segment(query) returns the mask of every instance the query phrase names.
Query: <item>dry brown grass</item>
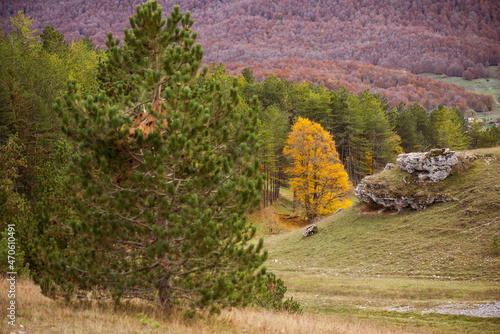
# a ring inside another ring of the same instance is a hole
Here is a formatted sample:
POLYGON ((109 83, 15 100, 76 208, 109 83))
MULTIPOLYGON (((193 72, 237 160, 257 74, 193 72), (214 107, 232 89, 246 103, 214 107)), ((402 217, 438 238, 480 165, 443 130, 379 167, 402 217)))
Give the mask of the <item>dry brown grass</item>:
POLYGON ((330 333, 344 333, 348 334, 355 333, 379 334, 420 333, 429 333, 429 331, 413 328, 399 328, 383 324, 378 321, 336 317, 308 313, 310 314, 296 315, 258 310, 235 310, 222 314, 231 323, 245 329, 247 333, 278 333, 301 334, 330 333))
MULTIPOLYGON (((18 325, 23 325, 26 332, 30 334, 63 334, 96 334, 167 333, 217 333, 224 332, 225 323, 219 320, 212 328, 204 321, 193 321, 186 323, 180 313, 163 314, 156 308, 140 302, 126 304, 115 309, 112 305, 72 301, 67 303, 62 300, 52 300, 42 295, 39 286, 27 280, 18 280, 16 297, 17 311, 17 330, 21 329, 18 325), (149 324, 141 324, 138 313, 144 313, 153 321, 149 324), (160 328, 154 328, 154 322, 160 322, 160 328)), ((10 333, 12 327, 8 326, 6 318, 2 317, 2 322, 0 326, 0 333, 10 333)), ((0 302, 0 309, 5 310, 8 302, 3 293, 0 302)), ((6 291, 7 285, 6 279, 2 279, 0 285, 1 291, 6 291)))
MULTIPOLYGON (((28 280, 17 280, 17 317, 16 322, 18 326, 22 324, 26 333, 47 334, 81 334, 178 333, 287 333, 295 334, 304 333, 365 333, 369 334, 386 333, 402 334, 419 333, 428 333, 425 329, 409 328, 399 328, 373 320, 357 319, 312 314, 294 315, 263 310, 245 309, 225 310, 220 316, 201 316, 195 320, 184 320, 180 311, 169 314, 162 313, 158 308, 138 302, 133 302, 115 309, 110 304, 99 305, 74 301, 67 303, 62 300, 52 300, 41 295, 39 287, 28 280), (138 316, 139 312, 146 314, 153 320, 150 324, 142 324, 138 316), (159 322, 159 328, 154 328, 154 322, 159 322)), ((0 326, 0 333, 9 333, 12 329, 7 323, 6 317, 2 317, 2 322, 0 326)), ((3 293, 0 305, 1 310, 6 310, 8 301, 3 293)), ((0 285, 1 292, 7 290, 7 281, 2 278, 0 285)))

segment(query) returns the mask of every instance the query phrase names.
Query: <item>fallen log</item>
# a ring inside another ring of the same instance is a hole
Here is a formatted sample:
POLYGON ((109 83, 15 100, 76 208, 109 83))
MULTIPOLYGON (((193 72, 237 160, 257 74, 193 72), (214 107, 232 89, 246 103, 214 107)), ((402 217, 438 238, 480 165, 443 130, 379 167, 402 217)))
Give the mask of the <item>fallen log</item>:
POLYGON ((273 212, 273 214, 286 216, 290 216, 290 214, 279 213, 273 212))

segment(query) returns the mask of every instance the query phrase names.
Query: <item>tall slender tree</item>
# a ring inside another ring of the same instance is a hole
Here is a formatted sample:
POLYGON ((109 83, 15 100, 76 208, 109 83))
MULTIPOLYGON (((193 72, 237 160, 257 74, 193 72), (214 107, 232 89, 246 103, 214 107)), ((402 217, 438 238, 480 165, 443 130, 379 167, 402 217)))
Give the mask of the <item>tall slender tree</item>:
POLYGON ((58 31, 54 29, 53 25, 47 25, 39 36, 42 42, 41 45, 44 50, 51 54, 57 54, 62 55, 68 51, 68 44, 64 40, 64 35, 58 31))
POLYGON ((281 172, 283 169, 282 153, 288 133, 288 115, 280 110, 277 105, 272 105, 259 113, 259 142, 260 146, 259 151, 259 155, 261 158, 266 176, 265 188, 264 192, 263 201, 263 206, 271 205, 274 201, 278 199, 281 182, 281 172))
POLYGON ((437 136, 437 147, 454 149, 458 150, 465 149, 468 145, 463 122, 463 116, 453 110, 442 107, 435 111, 436 115, 435 129, 437 136))

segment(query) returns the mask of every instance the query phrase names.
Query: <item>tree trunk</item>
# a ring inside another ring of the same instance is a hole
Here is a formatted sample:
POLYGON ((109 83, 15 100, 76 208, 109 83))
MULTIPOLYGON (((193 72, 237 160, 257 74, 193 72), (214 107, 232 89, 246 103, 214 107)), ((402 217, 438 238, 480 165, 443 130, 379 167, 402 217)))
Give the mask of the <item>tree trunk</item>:
POLYGON ((172 283, 170 274, 166 274, 160 281, 159 294, 160 303, 163 308, 168 309, 172 309, 173 305, 172 287, 172 283))
POLYGON ((279 197, 281 185, 282 175, 282 173, 279 165, 278 167, 278 173, 277 178, 278 176, 277 185, 277 200, 279 197))
POLYGON ((265 206, 267 207, 268 206, 270 201, 269 200, 269 167, 267 163, 266 164, 266 202, 265 206))
POLYGON ((296 189, 293 194, 293 211, 295 212, 297 205, 297 200, 296 189))
POLYGON ((264 165, 264 172, 266 176, 265 177, 265 182, 263 192, 264 196, 263 197, 263 206, 264 208, 267 207, 267 189, 266 191, 267 183, 267 161, 264 165))

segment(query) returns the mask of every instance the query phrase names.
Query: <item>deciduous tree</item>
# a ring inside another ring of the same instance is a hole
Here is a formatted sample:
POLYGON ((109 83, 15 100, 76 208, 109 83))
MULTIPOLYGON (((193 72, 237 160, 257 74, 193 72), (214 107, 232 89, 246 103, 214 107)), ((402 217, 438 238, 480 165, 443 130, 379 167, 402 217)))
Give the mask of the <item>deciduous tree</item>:
POLYGON ((332 136, 318 124, 303 118, 299 117, 290 134, 284 152, 292 161, 292 165, 288 170, 291 176, 291 187, 305 206, 307 217, 312 219, 319 215, 332 213, 339 208, 346 207, 353 203, 343 198, 350 186, 347 173, 339 159, 332 136))

